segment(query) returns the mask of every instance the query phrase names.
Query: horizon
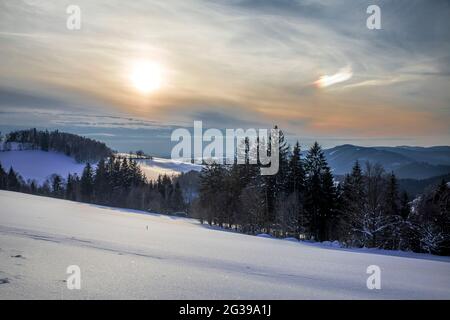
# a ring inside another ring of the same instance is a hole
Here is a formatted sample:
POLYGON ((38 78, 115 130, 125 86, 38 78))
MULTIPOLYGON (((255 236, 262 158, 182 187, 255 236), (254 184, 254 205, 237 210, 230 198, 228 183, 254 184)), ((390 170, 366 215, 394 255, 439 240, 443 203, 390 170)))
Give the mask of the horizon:
MULTIPOLYGON (((167 145, 165 145, 167 138, 170 142, 170 132, 174 129, 171 127, 168 128, 164 135, 157 140, 155 139, 145 142, 140 142, 142 139, 131 138, 119 141, 116 139, 118 135, 110 133, 84 133, 76 128, 72 130, 62 127, 55 127, 51 128, 45 127, 10 127, 0 126, 0 134, 4 136, 9 133, 18 130, 25 130, 32 129, 53 131, 56 130, 63 132, 71 133, 93 139, 104 143, 113 150, 119 153, 127 153, 141 150, 153 156, 163 158, 169 159, 171 150, 177 142, 171 142, 167 145), (156 143, 160 148, 155 150, 153 147, 156 143), (132 141, 137 139, 137 142, 132 141)), ((363 148, 427 148, 450 147, 450 145, 431 145, 427 146, 415 145, 397 145, 393 144, 389 145, 369 144, 365 145, 345 142, 332 144, 325 144, 319 139, 310 138, 306 139, 299 139, 295 137, 286 136, 290 149, 298 141, 304 153, 317 141, 324 151, 338 147, 349 146, 363 148)), ((161 131, 155 133, 154 129, 151 133, 145 132, 151 130, 144 130, 144 134, 141 138, 145 139, 150 135, 161 135, 161 131)), ((120 138, 123 139, 123 134, 120 138)))

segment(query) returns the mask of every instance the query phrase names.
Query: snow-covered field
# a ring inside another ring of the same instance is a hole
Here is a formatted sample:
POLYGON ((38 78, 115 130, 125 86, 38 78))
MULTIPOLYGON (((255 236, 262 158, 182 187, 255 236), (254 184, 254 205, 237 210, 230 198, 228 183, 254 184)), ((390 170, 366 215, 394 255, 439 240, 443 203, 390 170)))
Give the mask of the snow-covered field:
POLYGON ((385 299, 423 299, 450 298, 450 259, 416 254, 409 257, 401 257, 321 247, 289 241, 250 236, 207 228, 194 220, 149 214, 123 209, 109 208, 0 190, 0 299, 20 298, 67 299, 256 299, 385 299), (381 269, 381 290, 368 290, 366 286, 366 267, 377 264, 381 269), (81 269, 81 290, 68 290, 66 268, 70 265, 78 265, 81 269))
POLYGON ((16 150, 14 151, 6 151, 0 152, 0 161, 5 171, 8 171, 11 166, 12 166, 14 170, 20 174, 25 181, 34 180, 38 183, 41 184, 54 173, 60 175, 65 179, 69 173, 81 175, 84 167, 84 164, 77 163, 74 159, 61 153, 51 152, 47 152, 39 150, 24 150, 20 151, 16 150))

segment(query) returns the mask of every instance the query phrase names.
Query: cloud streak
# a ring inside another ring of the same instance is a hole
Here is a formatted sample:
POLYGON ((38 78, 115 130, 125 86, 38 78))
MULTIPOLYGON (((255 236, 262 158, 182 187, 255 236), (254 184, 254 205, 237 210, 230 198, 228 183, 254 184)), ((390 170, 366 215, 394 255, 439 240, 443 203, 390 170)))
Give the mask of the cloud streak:
POLYGON ((324 88, 343 82, 350 80, 352 78, 353 74, 351 67, 346 67, 341 69, 336 73, 332 75, 326 75, 322 76, 316 81, 313 83, 319 88, 324 88))

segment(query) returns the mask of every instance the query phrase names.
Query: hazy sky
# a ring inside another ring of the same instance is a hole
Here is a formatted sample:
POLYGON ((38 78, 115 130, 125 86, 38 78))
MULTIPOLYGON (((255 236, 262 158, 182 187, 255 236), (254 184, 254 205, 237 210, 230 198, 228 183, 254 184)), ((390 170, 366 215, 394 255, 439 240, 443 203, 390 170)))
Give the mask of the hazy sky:
POLYGON ((390 1, 260 0, 161 1, 75 0, 64 1, 6 0, 0 3, 0 128, 31 126, 65 128, 106 138, 125 132, 148 133, 148 140, 163 132, 160 139, 167 139, 172 126, 192 126, 192 120, 204 120, 205 126, 218 128, 267 127, 277 124, 291 136, 307 141, 317 139, 327 146, 345 143, 365 145, 449 145, 450 138, 450 1, 432 1, 394 0, 390 1), (160 69, 160 88, 148 93, 139 90, 130 78, 141 60, 157 65, 160 69), (382 30, 370 30, 366 27, 367 7, 371 4, 380 5, 382 30), (73 4, 81 8, 81 30, 67 30, 67 7, 73 4), (322 77, 328 86, 319 86, 317 81, 322 77))

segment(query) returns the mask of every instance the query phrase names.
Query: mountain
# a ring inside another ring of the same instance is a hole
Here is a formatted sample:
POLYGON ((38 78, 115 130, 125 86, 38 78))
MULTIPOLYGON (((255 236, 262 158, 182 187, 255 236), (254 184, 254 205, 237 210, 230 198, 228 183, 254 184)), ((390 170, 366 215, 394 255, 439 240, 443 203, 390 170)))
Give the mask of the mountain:
POLYGON ((362 249, 342 249, 304 242, 265 238, 217 230, 200 224, 197 220, 167 216, 126 209, 107 207, 5 191, 0 191, 0 247, 0 299, 88 299, 318 299, 448 299, 450 295, 450 258, 415 253, 362 249), (370 264, 382 267, 382 290, 368 290, 366 282, 370 275, 365 272, 370 264), (81 290, 68 290, 66 269, 76 264, 81 270, 81 290))
POLYGON ((391 147, 361 147, 347 144, 324 150, 325 155, 335 174, 340 175, 348 173, 357 160, 362 164, 367 161, 381 164, 387 172, 393 171, 399 178, 420 179, 425 179, 436 176, 443 175, 450 173, 450 146, 424 147, 411 147, 407 146, 391 147))

